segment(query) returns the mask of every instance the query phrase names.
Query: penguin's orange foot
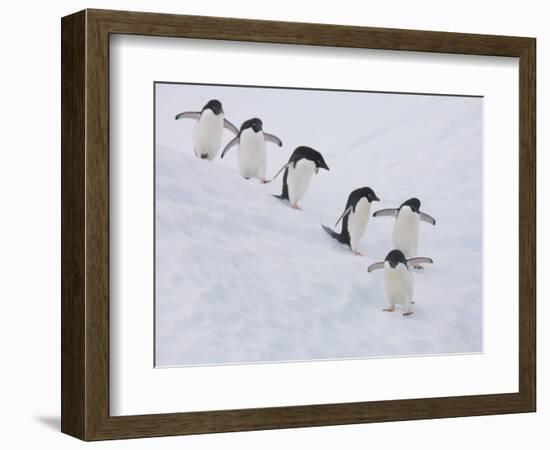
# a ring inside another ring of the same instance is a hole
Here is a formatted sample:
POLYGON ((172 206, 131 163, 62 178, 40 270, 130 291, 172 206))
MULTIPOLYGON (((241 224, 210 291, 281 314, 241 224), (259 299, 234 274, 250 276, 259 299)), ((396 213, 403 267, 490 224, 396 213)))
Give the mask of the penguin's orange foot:
POLYGON ((389 308, 384 308, 383 311, 386 312, 393 312, 395 311, 395 307, 391 307, 389 308))
POLYGON ((302 210, 296 203, 295 205, 291 205, 292 208, 298 210, 302 211, 300 210, 302 210))
POLYGON ((271 182, 271 180, 268 180, 264 178, 264 179, 261 180, 262 185, 263 184, 266 184, 271 182))
POLYGON ((363 254, 361 252, 354 250, 352 250, 352 253, 357 256, 361 256, 362 258, 363 254))
POLYGON ((403 316, 409 316, 413 314, 413 311, 408 311, 410 312, 405 312, 404 311, 403 316))

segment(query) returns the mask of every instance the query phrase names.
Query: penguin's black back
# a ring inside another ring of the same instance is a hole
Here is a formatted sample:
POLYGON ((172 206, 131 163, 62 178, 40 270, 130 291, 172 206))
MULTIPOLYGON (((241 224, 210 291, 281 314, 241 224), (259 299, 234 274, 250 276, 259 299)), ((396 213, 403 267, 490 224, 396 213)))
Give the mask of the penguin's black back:
POLYGON ((288 185, 287 181, 288 175, 288 168, 286 168, 284 172, 283 180, 282 185, 282 193, 279 195, 275 195, 273 196, 282 200, 289 200, 288 189, 288 185))
MULTIPOLYGON (((350 235, 348 229, 349 214, 346 214, 342 220, 342 224, 340 233, 339 233, 324 225, 322 227, 331 237, 335 239, 339 242, 346 245, 350 246, 350 235)), ((355 205, 359 200, 352 199, 353 191, 348 197, 345 210, 350 206, 355 205)))
POLYGON ((342 226, 340 234, 340 238, 339 241, 348 245, 350 245, 350 235, 348 230, 348 226, 349 214, 347 214, 342 220, 342 226))
MULTIPOLYGON (((349 195, 347 202, 344 210, 346 210, 350 207, 352 207, 352 212, 354 212, 357 204, 363 196, 360 191, 362 191, 363 188, 352 191, 349 195)), ((347 213, 342 220, 342 225, 340 233, 341 237, 340 241, 349 245, 350 245, 350 236, 348 228, 348 225, 350 213, 347 213)))

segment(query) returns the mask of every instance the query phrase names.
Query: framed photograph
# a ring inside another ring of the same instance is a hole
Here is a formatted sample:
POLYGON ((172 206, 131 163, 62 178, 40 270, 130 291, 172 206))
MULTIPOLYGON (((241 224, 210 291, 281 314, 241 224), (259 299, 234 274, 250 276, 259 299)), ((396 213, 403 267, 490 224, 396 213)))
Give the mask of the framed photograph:
POLYGON ((62 18, 62 431, 83 441, 527 412, 536 409, 536 215, 535 38, 527 38, 97 10, 87 10, 62 18))

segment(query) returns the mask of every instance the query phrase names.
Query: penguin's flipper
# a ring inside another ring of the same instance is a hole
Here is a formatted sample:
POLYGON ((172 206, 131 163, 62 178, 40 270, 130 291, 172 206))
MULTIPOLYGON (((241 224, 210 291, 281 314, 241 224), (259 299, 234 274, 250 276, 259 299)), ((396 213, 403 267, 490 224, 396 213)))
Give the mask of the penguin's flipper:
POLYGON ((197 120, 200 119, 201 113, 199 112, 183 112, 181 113, 180 113, 175 116, 175 120, 178 120, 184 118, 189 118, 197 120))
POLYGON ((276 136, 268 133, 264 133, 264 138, 266 142, 270 142, 275 144, 279 146, 280 147, 283 145, 281 140, 276 136))
POLYGON ((321 225, 322 227, 325 231, 330 236, 335 239, 339 242, 343 244, 347 244, 346 240, 345 239, 342 235, 342 234, 336 232, 330 228, 324 225, 321 225))
POLYGON ((282 201, 284 201, 289 200, 283 195, 285 194, 272 194, 272 197, 274 197, 282 201))
POLYGON ((429 223, 433 225, 436 225, 436 222, 434 218, 433 218, 429 215, 423 212, 420 212, 420 220, 429 223))
POLYGON ((368 268, 367 270, 369 273, 379 269, 383 269, 385 263, 383 262, 376 262, 378 263, 371 264, 368 268))
POLYGON ((335 224, 335 228, 341 220, 347 215, 350 213, 353 207, 351 206, 349 206, 342 214, 338 219, 336 223, 335 224))
POLYGON ((280 173, 284 171, 286 169, 287 169, 290 164, 291 163, 288 163, 284 165, 275 175, 272 179, 272 181, 276 179, 280 173))
POLYGON ((228 120, 224 118, 224 127, 232 132, 236 135, 240 134, 238 128, 229 121, 228 120))
POLYGON ((397 216, 398 213, 398 209, 392 208, 387 208, 389 209, 384 209, 377 211, 373 214, 373 217, 388 216, 393 217, 397 216))
POLYGON ((422 264, 433 264, 433 260, 431 258, 425 257, 415 257, 407 260, 407 264, 411 265, 412 264, 414 266, 422 264))
POLYGON ((223 151, 221 155, 222 160, 223 159, 227 151, 228 151, 235 145, 239 142, 239 136, 236 136, 227 144, 223 151))

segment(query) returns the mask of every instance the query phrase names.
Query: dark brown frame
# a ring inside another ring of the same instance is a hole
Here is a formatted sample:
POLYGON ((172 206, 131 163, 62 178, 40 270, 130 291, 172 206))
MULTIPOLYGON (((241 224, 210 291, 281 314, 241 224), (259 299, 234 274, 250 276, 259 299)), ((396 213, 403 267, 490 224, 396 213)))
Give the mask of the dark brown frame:
POLYGON ((62 18, 62 348, 62 431, 84 440, 96 440, 315 426, 525 412, 536 411, 536 137, 535 110, 536 41, 532 38, 281 22, 99 10, 86 10, 62 18), (257 42, 515 57, 519 58, 520 99, 518 109, 520 120, 519 159, 520 163, 519 212, 520 223, 519 294, 519 392, 501 394, 281 407, 129 416, 109 416, 109 58, 109 36, 113 33, 257 42))

